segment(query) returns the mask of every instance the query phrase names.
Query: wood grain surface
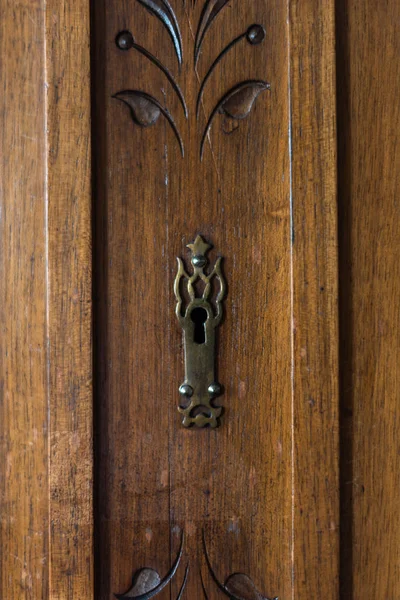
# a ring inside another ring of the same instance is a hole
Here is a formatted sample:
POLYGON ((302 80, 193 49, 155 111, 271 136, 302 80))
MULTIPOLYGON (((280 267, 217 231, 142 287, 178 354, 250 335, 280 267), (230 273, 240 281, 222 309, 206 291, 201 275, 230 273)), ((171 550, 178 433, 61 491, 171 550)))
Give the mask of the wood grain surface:
POLYGON ((47 152, 48 307, 49 371, 49 486, 50 506, 49 557, 51 567, 49 593, 51 600, 83 598, 90 600, 93 596, 93 509, 92 498, 93 470, 92 335, 92 286, 91 201, 90 70, 90 44, 89 1, 74 2, 51 0, 46 2, 47 152))
POLYGON ((177 599, 186 563, 190 570, 184 598, 205 598, 201 578, 210 600, 219 597, 206 565, 201 535, 204 530, 210 561, 222 582, 233 572, 245 572, 264 595, 283 599, 338 598, 338 425, 335 96, 333 3, 301 2, 287 3, 259 1, 228 4, 218 15, 206 35, 196 70, 193 65, 194 39, 204 3, 173 3, 183 40, 183 65, 179 74, 175 51, 165 27, 139 3, 116 0, 97 3, 93 11, 93 86, 95 169, 95 232, 96 440, 96 598, 107 600, 129 588, 133 571, 148 566, 164 577, 177 555, 181 536, 185 532, 184 555, 169 594, 177 599), (221 427, 216 430, 184 430, 177 410, 178 388, 184 376, 182 333, 176 320, 173 287, 177 256, 188 258, 186 246, 199 233, 215 246, 210 259, 222 254, 229 290, 225 305, 226 317, 219 330, 218 377, 225 389, 221 427), (247 120, 231 120, 227 114, 216 114, 200 163, 199 150, 207 119, 226 92, 245 79, 267 81, 272 87, 258 97, 247 120), (167 121, 162 115, 153 127, 140 127, 132 121, 129 108, 112 96, 130 90, 137 111, 137 92, 150 94, 171 112, 183 141, 185 158, 167 121), (265 27, 266 40, 255 47, 242 40, 221 60, 208 81, 199 120, 194 113, 199 84, 217 54, 254 22, 265 27), (162 72, 136 50, 120 50, 115 42, 119 32, 130 30, 136 43, 158 57, 178 80, 190 111, 186 120, 178 99, 162 72))
POLYGON ((400 250, 400 215, 399 211, 400 159, 399 133, 400 129, 400 4, 394 0, 382 3, 372 1, 340 0, 337 4, 338 60, 338 113, 339 153, 341 333, 342 461, 342 538, 341 599, 379 598, 400 599, 400 445, 399 438, 400 416, 399 406, 400 322, 399 316, 400 286, 399 254, 400 250))
POLYGON ((0 597, 9 600, 25 598, 47 598, 49 593, 48 494, 48 409, 46 319, 46 222, 44 199, 46 156, 45 152, 44 19, 43 2, 17 3, 11 0, 1 4, 0 17, 1 83, 0 138, 1 142, 0 181, 0 403, 0 555, 0 597))
POLYGON ((338 341, 337 233, 336 124, 334 2, 300 1, 290 3, 291 33, 292 182, 292 206, 293 356, 293 553, 294 571, 293 598, 338 598, 339 516, 338 486, 339 480, 339 463, 338 341))
POLYGON ((27 2, 2 2, 0 10, 1 46, 1 75, 0 274, 0 336, 0 475, 1 547, 0 596, 3 600, 93 598, 92 451, 92 408, 91 279, 90 56, 89 5, 86 1, 72 3, 33 1, 27 2))

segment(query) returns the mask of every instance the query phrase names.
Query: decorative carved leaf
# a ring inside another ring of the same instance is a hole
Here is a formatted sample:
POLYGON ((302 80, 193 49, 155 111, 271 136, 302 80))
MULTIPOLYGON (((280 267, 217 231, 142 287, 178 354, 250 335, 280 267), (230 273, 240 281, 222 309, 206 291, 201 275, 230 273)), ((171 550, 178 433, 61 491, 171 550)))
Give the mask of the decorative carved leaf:
POLYGON ((182 38, 178 22, 174 12, 168 1, 169 0, 137 0, 161 21, 167 30, 173 42, 179 65, 181 66, 183 57, 182 44, 182 38))
POLYGON ((137 597, 153 590, 161 583, 161 579, 158 573, 154 570, 150 568, 143 568, 135 573, 133 580, 131 589, 122 596, 117 596, 117 598, 124 599, 133 598, 137 598, 137 597))
MULTIPOLYGON (((202 539, 203 543, 203 548, 206 561, 212 579, 222 593, 231 600, 278 600, 278 596, 271 599, 258 592, 250 577, 241 573, 236 573, 229 576, 224 584, 220 582, 215 573, 211 564, 207 549, 204 529, 203 531, 202 539)), ((202 587, 205 598, 207 598, 207 594, 205 588, 203 578, 201 574, 202 587)))
POLYGON ((240 600, 269 600, 264 596, 258 592, 251 578, 244 574, 240 573, 236 573, 229 576, 226 581, 224 586, 227 591, 231 594, 237 598, 240 598, 240 600))
POLYGON ((129 107, 133 121, 137 124, 143 127, 148 127, 154 125, 158 120, 161 113, 166 118, 172 129, 177 139, 183 156, 184 152, 183 143, 174 121, 168 110, 163 107, 156 98, 140 90, 127 90, 116 93, 113 97, 121 101, 129 107))
POLYGON ((249 115, 256 99, 261 92, 270 88, 268 83, 260 81, 250 81, 240 85, 229 93, 221 105, 220 110, 230 117, 236 119, 244 119, 249 115))
POLYGON ((122 91, 114 95, 115 98, 123 102, 129 107, 133 121, 138 125, 145 127, 149 127, 155 124, 158 120, 161 113, 161 109, 157 101, 153 98, 142 92, 133 90, 125 90, 127 91, 122 91))
MULTIPOLYGON (((181 560, 183 552, 184 534, 182 533, 180 548, 177 556, 168 574, 162 580, 156 571, 147 567, 139 570, 134 573, 132 585, 129 591, 123 594, 115 594, 116 600, 129 600, 130 598, 136 600, 149 600, 159 594, 169 583, 175 576, 181 560)), ((183 583, 177 600, 180 600, 187 581, 189 567, 187 565, 185 572, 183 583)))
POLYGON ((270 89, 270 84, 264 81, 256 80, 249 80, 240 83, 225 94, 225 95, 218 103, 212 112, 207 123, 202 139, 200 149, 200 155, 202 159, 205 140, 213 121, 215 115, 219 112, 224 114, 231 118, 240 120, 246 118, 250 113, 253 107, 255 100, 262 91, 270 89))
POLYGON ((208 0, 205 5, 202 12, 200 19, 199 25, 196 36, 195 45, 195 52, 194 56, 195 60, 195 66, 197 63, 202 43, 204 39, 206 33, 211 24, 215 18, 218 14, 229 1, 230 0, 208 0))

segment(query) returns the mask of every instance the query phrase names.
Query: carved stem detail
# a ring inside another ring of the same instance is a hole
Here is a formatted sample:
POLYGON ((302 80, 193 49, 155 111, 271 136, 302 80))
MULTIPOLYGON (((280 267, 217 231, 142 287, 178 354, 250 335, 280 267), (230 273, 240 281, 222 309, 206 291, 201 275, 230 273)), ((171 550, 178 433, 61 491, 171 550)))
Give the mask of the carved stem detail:
POLYGON ((181 66, 183 58, 182 43, 182 38, 178 22, 175 14, 168 0, 138 0, 138 2, 144 6, 159 19, 167 30, 172 40, 178 60, 179 67, 181 66))
POLYGON ((167 78, 178 97, 184 111, 185 117, 188 118, 188 113, 186 103, 182 92, 177 82, 169 70, 163 65, 161 61, 144 47, 136 43, 131 32, 129 31, 123 31, 117 36, 116 41, 117 46, 122 50, 127 51, 125 50, 133 49, 137 51, 153 63, 167 78))
POLYGON ((230 0, 208 0, 205 4, 201 15, 199 24, 196 36, 194 54, 194 62, 196 67, 198 60, 203 40, 211 24, 218 14, 230 0))
POLYGON ((260 25, 256 24, 251 26, 244 32, 230 42, 219 54, 212 64, 204 77, 198 94, 196 106, 196 116, 198 119, 199 115, 200 105, 205 86, 209 78, 216 67, 223 57, 238 43, 245 38, 251 45, 256 45, 262 42, 265 37, 265 29, 260 25))

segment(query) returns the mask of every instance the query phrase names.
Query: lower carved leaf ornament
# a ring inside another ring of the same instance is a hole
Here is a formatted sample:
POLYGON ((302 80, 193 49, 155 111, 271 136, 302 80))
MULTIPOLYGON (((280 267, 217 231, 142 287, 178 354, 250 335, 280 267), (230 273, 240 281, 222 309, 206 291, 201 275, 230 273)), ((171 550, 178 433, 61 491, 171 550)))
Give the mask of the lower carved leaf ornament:
MULTIPOLYGON (((170 570, 162 580, 157 570, 147 567, 135 571, 130 589, 126 592, 122 594, 115 594, 116 600, 149 600, 155 597, 173 580, 177 573, 182 558, 184 541, 184 533, 182 532, 180 547, 176 558, 170 570)), ((204 555, 211 578, 218 590, 231 600, 279 600, 278 597, 269 598, 258 591, 254 583, 250 577, 243 573, 234 573, 228 576, 224 583, 220 582, 216 575, 211 563, 207 549, 204 530, 203 531, 202 538, 204 555)), ((178 594, 175 600, 181 600, 187 583, 189 572, 189 562, 186 566, 181 586, 178 594)), ((208 600, 208 595, 201 568, 199 569, 200 581, 205 599, 208 600)))
MULTIPOLYGON (((151 568, 146 567, 138 570, 134 573, 131 587, 128 591, 122 594, 114 594, 117 600, 149 600, 157 596, 172 580, 175 576, 179 567, 183 552, 184 538, 184 534, 182 533, 180 548, 177 556, 170 570, 162 580, 157 571, 151 568)), ((189 563, 185 569, 183 581, 178 595, 176 600, 181 600, 187 582, 189 571, 189 563)))
MULTIPOLYGON (((203 532, 203 549, 208 569, 212 579, 219 590, 227 597, 231 600, 279 600, 278 597, 269 598, 260 593, 256 588, 254 583, 250 577, 242 573, 235 573, 229 576, 224 583, 220 582, 216 575, 211 563, 207 549, 204 529, 203 532)), ((200 570, 203 592, 206 599, 208 598, 206 589, 202 575, 200 570)))

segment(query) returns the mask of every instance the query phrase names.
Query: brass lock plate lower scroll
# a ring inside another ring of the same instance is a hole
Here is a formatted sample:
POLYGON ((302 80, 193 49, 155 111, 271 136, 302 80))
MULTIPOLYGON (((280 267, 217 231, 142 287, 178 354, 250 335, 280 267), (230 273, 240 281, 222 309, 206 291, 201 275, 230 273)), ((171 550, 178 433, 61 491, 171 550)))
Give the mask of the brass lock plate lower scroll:
POLYGON ((183 416, 182 423, 184 427, 196 426, 201 427, 209 426, 213 428, 217 427, 222 408, 214 406, 214 401, 222 392, 222 388, 216 379, 215 368, 216 328, 221 321, 223 313, 222 301, 225 295, 226 287, 221 270, 222 257, 218 258, 211 272, 207 275, 204 270, 208 262, 206 254, 211 247, 199 234, 193 243, 186 246, 192 251, 191 262, 194 271, 191 275, 186 272, 182 259, 178 257, 178 269, 174 285, 174 290, 177 302, 176 307, 176 315, 184 333, 185 373, 185 379, 179 389, 182 401, 178 409, 183 416), (213 280, 219 282, 219 289, 215 302, 215 308, 211 305, 212 285, 213 280), (181 294, 181 284, 186 285, 188 301, 186 307, 183 307, 184 299, 181 294), (204 289, 202 295, 196 296, 196 286, 197 282, 202 282, 204 289))

